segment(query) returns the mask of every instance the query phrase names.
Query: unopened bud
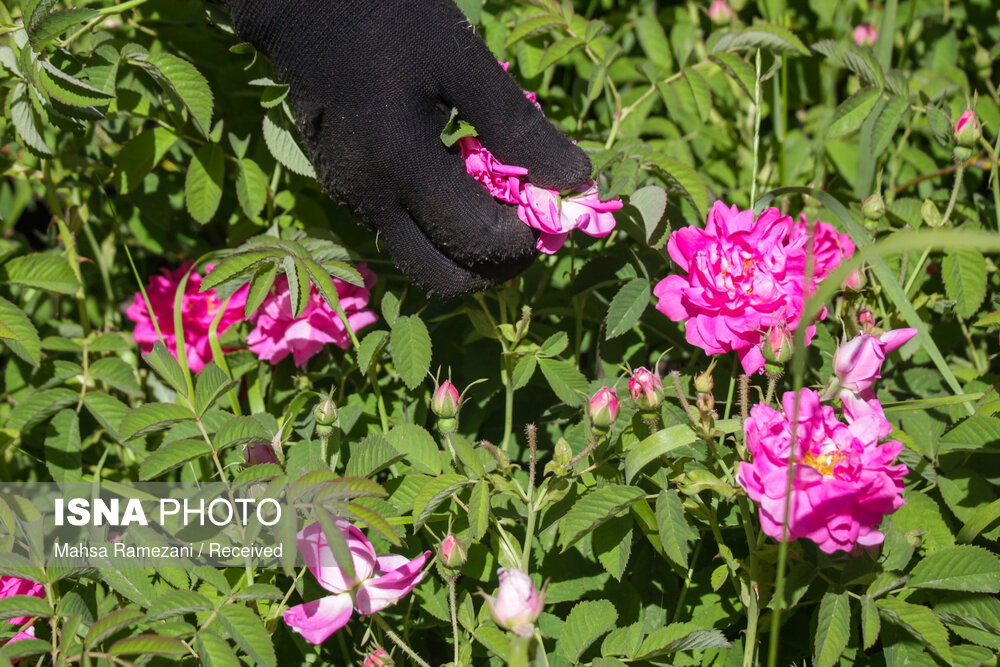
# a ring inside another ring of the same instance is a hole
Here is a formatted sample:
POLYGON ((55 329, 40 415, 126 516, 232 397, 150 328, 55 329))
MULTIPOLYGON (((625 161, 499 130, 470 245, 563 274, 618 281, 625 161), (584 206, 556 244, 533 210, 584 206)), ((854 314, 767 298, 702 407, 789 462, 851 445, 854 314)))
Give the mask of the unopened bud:
POLYGON ((714 388, 713 372, 715 364, 713 360, 712 364, 707 370, 700 374, 695 376, 693 383, 694 383, 695 392, 708 394, 713 392, 714 388))
POLYGON ((337 407, 331 399, 327 398, 315 406, 313 412, 317 425, 330 426, 336 422, 338 415, 337 407))
POLYGON ((588 401, 588 413, 593 427, 597 430, 603 431, 608 429, 614 422, 617 416, 618 408, 618 398, 616 392, 612 389, 608 387, 603 387, 588 401))
POLYGON ((629 393, 639 409, 646 412, 655 412, 663 402, 664 392, 661 380, 648 369, 641 367, 634 371, 629 381, 629 393))
POLYGON ((373 651, 365 655, 363 667, 394 667, 394 662, 389 654, 380 646, 373 651))
POLYGON ((554 461, 560 466, 566 466, 572 459, 574 455, 571 446, 565 438, 559 438, 555 445, 554 454, 554 461))
POLYGON ((878 29, 874 24, 869 22, 860 24, 854 28, 853 38, 857 46, 861 47, 874 45, 877 41, 878 37, 878 29))
POLYGON ((713 0, 708 11, 709 17, 713 24, 718 25, 726 25, 732 20, 732 10, 726 0, 713 0))
POLYGON ((432 410, 439 418, 446 419, 451 419, 458 415, 460 403, 460 395, 456 387, 450 381, 446 380, 437 387, 434 393, 432 401, 432 410))
POLYGON ((860 312, 858 316, 858 321, 862 331, 869 334, 875 325, 875 319, 873 313, 869 310, 865 309, 860 312))
POLYGON ((865 219, 878 220, 883 219, 885 212, 885 202, 880 192, 876 192, 866 199, 863 203, 862 208, 862 212, 865 219))
POLYGON ((942 217, 940 211, 932 200, 928 198, 924 200, 921 209, 921 215, 924 222, 928 225, 935 228, 942 226, 942 217))
POLYGON ((790 360, 792 355, 792 341, 791 334, 783 324, 772 327, 769 331, 765 339, 761 345, 761 350, 766 362, 779 368, 790 360))
POLYGON ((467 551, 463 543, 457 538, 453 534, 449 533, 439 545, 437 555, 443 566, 448 569, 455 570, 460 569, 465 563, 467 559, 467 551))
POLYGON ((954 132, 956 143, 962 147, 971 148, 977 145, 982 136, 982 131, 980 123, 973 110, 967 109, 960 117, 956 123, 954 132))

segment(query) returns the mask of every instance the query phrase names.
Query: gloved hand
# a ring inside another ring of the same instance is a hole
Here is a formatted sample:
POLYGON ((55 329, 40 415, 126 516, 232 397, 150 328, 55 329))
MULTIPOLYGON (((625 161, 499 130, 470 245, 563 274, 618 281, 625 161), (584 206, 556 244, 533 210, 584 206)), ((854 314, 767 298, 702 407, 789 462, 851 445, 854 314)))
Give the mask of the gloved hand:
POLYGON ((237 33, 271 58, 279 77, 290 86, 291 107, 319 180, 330 195, 347 206, 386 244, 400 269, 431 294, 448 297, 479 291, 521 273, 535 258, 535 233, 517 219, 515 207, 498 202, 467 173, 458 150, 446 148, 439 138, 451 107, 457 107, 461 117, 474 125, 484 146, 503 163, 528 167, 531 182, 560 190, 581 186, 591 175, 589 158, 556 129, 523 94, 517 83, 501 67, 452 0, 226 0, 237 33))

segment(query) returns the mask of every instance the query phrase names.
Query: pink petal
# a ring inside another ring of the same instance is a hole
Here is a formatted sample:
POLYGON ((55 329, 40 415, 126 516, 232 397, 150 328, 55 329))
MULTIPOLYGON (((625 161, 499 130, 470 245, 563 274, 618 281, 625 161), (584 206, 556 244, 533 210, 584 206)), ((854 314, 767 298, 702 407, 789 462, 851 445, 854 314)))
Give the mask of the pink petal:
POLYGON ((300 634, 308 641, 317 645, 323 642, 348 622, 352 614, 353 609, 351 597, 347 592, 339 595, 329 596, 290 608, 284 612, 283 617, 287 625, 300 634))
POLYGON ((357 592, 356 598, 358 611, 362 614, 373 614, 389 606, 413 590, 422 579, 424 575, 423 566, 432 553, 429 549, 421 555, 398 568, 378 578, 363 582, 357 592))
POLYGON ((883 344, 883 349, 885 353, 891 352, 906 343, 918 333, 917 329, 913 328, 903 328, 889 331, 882 334, 879 339, 883 344))

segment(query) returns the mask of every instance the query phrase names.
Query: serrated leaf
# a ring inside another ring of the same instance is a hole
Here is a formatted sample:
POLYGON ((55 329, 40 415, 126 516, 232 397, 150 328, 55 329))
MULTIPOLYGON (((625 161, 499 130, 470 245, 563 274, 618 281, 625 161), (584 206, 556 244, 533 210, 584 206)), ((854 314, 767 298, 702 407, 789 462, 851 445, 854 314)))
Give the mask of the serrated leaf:
POLYGON ((249 158, 242 158, 237 162, 236 183, 237 198, 242 209, 248 218, 254 219, 261 213, 267 201, 268 189, 267 176, 256 162, 249 158))
POLYGON ((786 28, 782 26, 771 24, 758 24, 739 31, 723 34, 712 47, 711 53, 732 50, 757 49, 768 49, 777 53, 796 53, 805 56, 809 56, 809 50, 796 35, 786 28))
POLYGON ((701 73, 693 67, 682 69, 683 77, 687 83, 694 99, 699 116, 703 122, 707 122, 711 111, 712 105, 711 89, 707 81, 701 73))
POLYGON ((211 454, 212 448, 201 438, 190 438, 175 441, 161 445, 157 450, 145 458, 140 465, 140 480, 147 481, 199 457, 211 454))
POLYGON ((111 387, 131 396, 141 396, 143 392, 136 379, 133 367, 118 357, 106 357, 92 362, 88 369, 89 375, 102 381, 111 387))
POLYGON ((564 22, 560 16, 548 13, 534 15, 522 21, 509 32, 504 47, 509 48, 522 40, 535 35, 550 31, 554 28, 562 26, 564 22))
POLYGON ((356 445, 352 447, 351 456, 346 469, 346 475, 351 476, 368 477, 403 458, 404 453, 397 451, 383 436, 369 436, 356 445))
POLYGON ((284 594, 278 587, 269 584, 255 583, 247 586, 238 592, 234 594, 234 598, 240 600, 270 600, 277 601, 282 599, 284 594))
POLYGON ((208 362, 198 375, 195 391, 195 409, 199 417, 203 416, 208 409, 223 395, 235 387, 238 383, 230 378, 226 373, 213 362, 208 362))
POLYGON ((283 165, 295 173, 311 178, 316 178, 315 170, 298 144, 283 115, 280 108, 275 108, 268 111, 263 120, 263 134, 266 145, 274 158, 283 165))
POLYGON ((37 73, 37 83, 50 97, 61 103, 84 110, 98 118, 103 114, 94 107, 103 107, 109 104, 114 96, 73 75, 86 76, 85 72, 69 59, 64 59, 69 71, 64 71, 48 60, 40 60, 41 69, 37 73))
POLYGON ((73 26, 89 20, 98 15, 97 10, 85 8, 69 8, 71 9, 57 10, 46 14, 39 20, 29 22, 28 38, 31 45, 36 51, 40 51, 41 47, 49 40, 59 35, 73 26))
POLYGON ((4 426, 7 428, 25 432, 51 415, 77 402, 79 398, 79 393, 66 388, 62 387, 36 392, 18 401, 4 426))
POLYGON ((878 639, 881 628, 881 623, 878 610, 874 600, 870 596, 866 595, 861 598, 861 621, 863 648, 866 650, 875 644, 878 639))
POLYGON ((610 485, 588 493, 577 501, 560 522, 560 540, 561 552, 565 552, 571 546, 602 523, 615 516, 643 497, 644 493, 640 488, 618 485, 610 485))
POLYGON ((125 144, 115 157, 113 184, 120 193, 128 193, 138 188, 146 176, 162 159, 178 138, 174 133, 165 128, 157 127, 135 136, 125 144))
POLYGON ((394 427, 385 436, 389 443, 398 451, 403 453, 408 461, 419 471, 435 475, 441 473, 441 461, 440 450, 430 433, 420 426, 413 424, 401 424, 394 427))
POLYGON ((732 53, 723 51, 712 54, 710 59, 724 69, 728 75, 736 81, 750 98, 754 98, 756 83, 756 74, 754 68, 743 59, 732 53))
POLYGON ((175 404, 154 402, 142 405, 129 411, 123 419, 118 429, 118 434, 123 440, 127 440, 144 435, 148 433, 164 429, 175 423, 182 421, 192 420, 194 416, 190 410, 175 404))
POLYGON ((223 626, 241 649, 258 664, 267 667, 275 667, 277 663, 271 638, 260 618, 249 609, 243 606, 230 604, 224 606, 220 609, 218 617, 223 626))
POLYGON ((951 654, 947 629, 929 608, 894 598, 886 598, 875 601, 883 617, 890 622, 900 626, 924 644, 947 663, 951 663, 951 654))
POLYGON ((48 618, 54 613, 46 599, 26 595, 13 595, 0 599, 0 621, 5 621, 19 617, 25 617, 48 618))
POLYGON ((716 592, 721 589, 728 577, 729 573, 729 569, 727 565, 724 564, 717 567, 710 575, 710 583, 714 592, 716 592))
POLYGON ((546 48, 538 65, 538 68, 543 71, 551 66, 556 64, 584 45, 584 41, 582 38, 573 36, 560 39, 552 43, 546 48))
POLYGON ((226 641, 214 633, 201 629, 196 636, 196 648, 202 664, 207 667, 240 667, 241 663, 233 650, 226 641))
POLYGON ((51 253, 35 253, 12 259, 0 269, 0 280, 26 287, 62 294, 75 295, 80 285, 66 259, 59 255, 51 253))
POLYGON ((517 362, 511 375, 512 388, 515 390, 522 388, 527 385, 534 373, 537 367, 537 358, 533 355, 528 355, 520 358, 517 362))
POLYGON ((287 280, 289 295, 293 318, 299 318, 304 311, 308 303, 310 292, 309 272, 299 259, 287 254, 283 259, 282 264, 287 280))
POLYGON ((595 528, 591 537, 591 546, 594 554, 599 562, 611 576, 620 581, 626 569, 631 556, 633 536, 633 518, 627 514, 622 516, 612 518, 595 528))
POLYGON ((15 339, 3 338, 3 343, 20 358, 32 365, 37 367, 41 359, 41 341, 32 321, 15 305, 0 296, 0 322, 4 323, 8 329, 14 333, 15 339))
POLYGON ((691 444, 697 440, 697 436, 691 428, 685 424, 679 424, 656 432, 628 450, 626 454, 625 465, 625 481, 630 482, 643 467, 655 459, 666 454, 675 449, 691 444))
POLYGON ((246 301, 245 310, 245 317, 248 321, 259 308, 267 297, 276 278, 277 266, 275 263, 269 263, 257 270, 251 279, 246 301))
POLYGON ((112 645, 108 650, 108 654, 113 656, 130 655, 179 655, 186 654, 188 650, 185 644, 177 639, 154 634, 141 634, 122 639, 112 645))
POLYGON ((119 630, 133 625, 145 618, 145 614, 136 609, 119 609, 100 618, 92 624, 84 640, 86 646, 93 647, 119 630))
POLYGON ((432 356, 431 340, 426 327, 422 320, 415 316, 400 316, 392 326, 390 336, 391 354, 396 371, 408 388, 413 389, 422 382, 428 371, 432 356))
POLYGON ((636 622, 629 626, 615 629, 602 642, 601 650, 602 656, 622 656, 631 658, 638 654, 645 633, 641 622, 636 622))
POLYGON ((833 592, 826 592, 821 600, 818 611, 813 660, 816 667, 831 667, 838 662, 850 638, 850 599, 846 592, 837 593, 833 592))
POLYGON ((84 396, 84 404, 95 419, 113 438, 120 441, 118 434, 118 427, 129 409, 127 405, 110 395, 99 391, 88 391, 84 396))
POLYGON ((205 138, 209 136, 213 106, 213 95, 206 80, 192 63, 168 52, 159 52, 150 55, 146 60, 146 64, 156 70, 161 76, 166 88, 173 91, 188 110, 196 126, 205 138))
POLYGON ((832 40, 822 40, 812 45, 813 50, 824 55, 840 65, 859 75, 864 85, 874 86, 881 90, 885 82, 882 67, 869 51, 861 48, 854 44, 832 40))
POLYGON ((970 592, 995 593, 1000 592, 1000 558, 983 548, 970 545, 961 545, 943 548, 927 556, 913 568, 907 587, 914 588, 926 588, 970 592))
POLYGON ((888 148, 909 106, 908 99, 893 95, 879 114, 872 131, 871 142, 871 159, 877 159, 888 148))
POLYGON ((148 609, 147 616, 150 622, 201 611, 210 611, 215 608, 211 601, 203 595, 193 590, 173 590, 160 595, 148 609))
POLYGON ((639 212, 647 242, 651 242, 653 235, 658 227, 666 209, 667 201, 667 195, 664 188, 654 185, 650 185, 635 190, 629 197, 629 204, 639 212))
POLYGON ((612 300, 609 307, 606 319, 607 331, 605 338, 609 340, 623 334, 628 331, 638 322, 649 303, 651 296, 651 290, 649 282, 644 278, 636 278, 625 283, 612 300))
POLYGON ((219 145, 210 143, 202 146, 196 151, 190 163, 185 180, 185 204, 191 217, 202 224, 208 223, 215 214, 221 201, 225 171, 225 156, 219 145))
POLYGON ((254 250, 231 255, 215 266, 205 277, 199 290, 203 293, 239 276, 258 270, 266 262, 275 262, 279 256, 278 252, 274 250, 254 250))
POLYGON ((12 124, 21 142, 24 146, 42 157, 50 157, 54 154, 41 133, 34 109, 29 98, 29 94, 26 84, 18 83, 7 98, 7 116, 12 124))
POLYGON ((468 508, 469 532, 472 542, 479 542, 484 536, 489 523, 490 496, 488 484, 483 481, 478 481, 474 487, 469 499, 468 508))
POLYGON ((730 645, 723 634, 717 630, 698 629, 694 624, 687 622, 681 623, 672 623, 653 632, 644 640, 638 652, 637 658, 643 660, 680 651, 696 650, 706 648, 725 648, 730 645))
POLYGON ((588 647, 600 637, 614 627, 618 614, 613 604, 606 600, 578 602, 573 608, 567 617, 559 638, 559 650, 571 663, 575 663, 588 647))
POLYGON ((961 422, 941 437, 939 445, 939 453, 954 451, 970 451, 988 447, 1000 447, 1000 419, 982 416, 972 416, 961 422))
POLYGON ((142 355, 144 359, 164 381, 179 394, 184 397, 188 396, 187 382, 182 369, 174 356, 161 341, 157 341, 150 352, 142 355))
POLYGON ((537 362, 543 374, 556 396, 564 403, 571 406, 579 406, 584 402, 588 384, 586 379, 576 366, 570 362, 558 359, 540 358, 537 362))
POLYGON ((688 199, 695 209, 696 216, 703 220, 708 211, 708 197, 705 183, 695 169, 682 161, 659 154, 653 154, 652 163, 662 174, 669 190, 688 199))
POLYGON ((665 554, 669 559, 682 568, 688 569, 689 541, 696 535, 686 520, 682 503, 677 491, 672 489, 667 491, 661 491, 656 502, 656 516, 659 538, 665 554))
POLYGON ((880 96, 879 89, 868 87, 858 91, 841 103, 835 111, 832 121, 827 129, 826 136, 829 139, 839 138, 859 129, 874 107, 880 96))
POLYGON ((949 252, 943 260, 941 274, 944 281, 947 297, 955 301, 955 312, 966 320, 976 314, 986 295, 987 275, 986 261, 982 254, 972 249, 961 249, 949 252))
POLYGON ((53 480, 58 483, 73 482, 82 481, 81 444, 79 417, 73 409, 65 409, 52 418, 48 425, 48 434, 45 440, 45 459, 46 465, 53 480))
POLYGON ((378 330, 368 333, 361 341, 357 353, 359 368, 363 374, 367 374, 372 368, 374 362, 377 362, 388 341, 389 336, 389 332, 382 330, 378 330))
POLYGON ((548 338, 544 341, 538 350, 537 354, 541 357, 554 357, 565 351, 569 344, 569 340, 568 336, 565 332, 559 331, 548 338))
POLYGON ((438 506, 454 493, 471 482, 466 477, 454 474, 445 474, 439 477, 429 479, 421 488, 414 499, 413 509, 412 513, 414 517, 414 528, 419 530, 438 506))

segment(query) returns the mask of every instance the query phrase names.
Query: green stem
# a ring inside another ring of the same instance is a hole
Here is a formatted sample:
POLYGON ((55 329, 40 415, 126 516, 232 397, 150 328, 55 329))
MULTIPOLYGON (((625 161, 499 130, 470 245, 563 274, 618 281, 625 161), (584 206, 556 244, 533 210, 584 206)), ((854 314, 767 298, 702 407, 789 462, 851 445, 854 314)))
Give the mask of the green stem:
POLYGON ((97 10, 99 15, 106 15, 119 14, 144 4, 148 0, 128 0, 120 4, 109 7, 107 7, 97 10))
POLYGON ((413 660, 422 667, 430 667, 430 665, 424 660, 400 637, 392 630, 384 619, 378 613, 371 616, 379 626, 385 635, 413 660))
POLYGON ((728 419, 730 418, 737 379, 737 367, 738 359, 734 356, 732 361, 732 365, 729 385, 727 395, 727 399, 723 418, 728 419))
POLYGON ((528 667, 529 663, 529 650, 532 637, 525 638, 514 633, 510 633, 508 652, 508 667, 528 667))
POLYGON ((505 393, 504 432, 503 438, 501 442, 501 449, 505 454, 509 452, 509 446, 512 434, 513 427, 514 389, 512 381, 513 364, 511 356, 505 352, 502 355, 503 373, 502 377, 505 393))
POLYGON ((756 76, 754 94, 754 121, 753 154, 750 205, 754 205, 757 197, 759 162, 760 129, 761 119, 761 51, 757 48, 755 60, 755 68, 756 76))
POLYGON ((459 637, 457 617, 456 590, 456 582, 457 576, 453 575, 446 575, 448 585, 450 614, 452 626, 453 640, 453 663, 454 667, 459 667, 459 637))
POLYGON ((940 227, 946 226, 954 209, 957 199, 958 194, 960 189, 965 168, 965 161, 959 160, 956 166, 955 178, 948 205, 945 212, 940 227))
POLYGON ((1000 172, 1000 165, 998 165, 998 158, 1000 158, 1000 133, 998 133, 995 146, 991 147, 985 138, 981 138, 981 142, 991 157, 991 185, 994 201, 994 205, 997 227, 1000 232, 1000 172))

